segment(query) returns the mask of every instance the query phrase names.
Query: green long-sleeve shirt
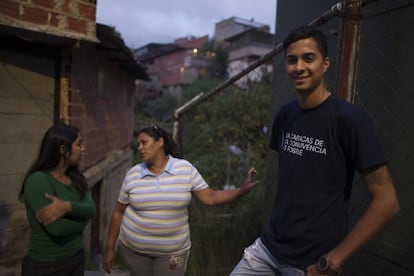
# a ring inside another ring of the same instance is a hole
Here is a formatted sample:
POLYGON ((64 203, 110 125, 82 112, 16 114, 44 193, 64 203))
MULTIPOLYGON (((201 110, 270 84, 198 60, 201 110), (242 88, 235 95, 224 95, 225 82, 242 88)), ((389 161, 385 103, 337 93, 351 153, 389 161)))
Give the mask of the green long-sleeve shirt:
POLYGON ((28 221, 31 229, 31 233, 29 251, 29 256, 37 260, 52 261, 75 255, 80 250, 83 248, 83 238, 82 233, 84 228, 88 222, 96 213, 95 203, 88 192, 82 200, 74 185, 66 185, 60 182, 46 172, 36 171, 25 180, 23 197, 25 203, 28 221), (56 196, 62 200, 69 201, 72 207, 70 212, 50 225, 44 225, 39 222, 36 217, 36 212, 52 202, 44 197, 46 193, 56 196))

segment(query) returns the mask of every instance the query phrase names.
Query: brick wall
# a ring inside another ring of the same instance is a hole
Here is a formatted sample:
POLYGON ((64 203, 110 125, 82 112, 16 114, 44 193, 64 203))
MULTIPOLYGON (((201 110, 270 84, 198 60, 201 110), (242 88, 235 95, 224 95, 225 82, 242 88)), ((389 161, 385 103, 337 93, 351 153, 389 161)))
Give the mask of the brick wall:
POLYGON ((160 80, 163 86, 177 85, 181 84, 181 77, 180 68, 184 66, 184 59, 186 54, 186 50, 181 50, 162 57, 156 61, 156 63, 161 71, 162 72, 160 80))
POLYGON ((88 167, 105 158, 107 153, 112 151, 130 149, 133 137, 134 117, 134 97, 133 93, 135 88, 134 79, 131 78, 115 64, 108 61, 107 57, 97 52, 93 49, 77 49, 73 51, 72 63, 72 89, 71 89, 69 113, 70 123, 79 127, 83 136, 86 148, 85 155, 82 164, 84 167, 88 167))
POLYGON ((134 121, 134 94, 135 84, 134 79, 120 69, 118 65, 109 60, 105 53, 98 51, 94 48, 78 48, 73 50, 71 58, 65 60, 71 64, 63 64, 66 68, 70 65, 70 81, 68 117, 70 123, 79 127, 86 147, 81 166, 85 170, 85 175, 91 188, 97 191, 98 198, 94 198, 97 205, 99 215, 93 218, 91 226, 84 230, 85 249, 92 254, 99 254, 103 246, 111 216, 119 191, 121 184, 126 172, 132 166, 132 148, 134 121))
POLYGON ((0 3, 0 24, 3 24, 36 31, 46 31, 50 33, 62 36, 68 36, 76 38, 81 38, 96 41, 96 0, 33 0, 29 1, 25 0, 2 0, 0 3))
POLYGON ((148 76, 149 74, 153 80, 157 79, 163 88, 168 87, 181 86, 179 85, 187 84, 196 78, 199 77, 197 69, 192 68, 194 66, 191 54, 192 48, 201 48, 204 44, 208 42, 208 35, 200 37, 189 37, 179 38, 175 40, 175 44, 181 47, 172 52, 165 53, 154 58, 153 62, 146 64, 148 76), (192 75, 190 79, 187 78, 189 71, 192 75))

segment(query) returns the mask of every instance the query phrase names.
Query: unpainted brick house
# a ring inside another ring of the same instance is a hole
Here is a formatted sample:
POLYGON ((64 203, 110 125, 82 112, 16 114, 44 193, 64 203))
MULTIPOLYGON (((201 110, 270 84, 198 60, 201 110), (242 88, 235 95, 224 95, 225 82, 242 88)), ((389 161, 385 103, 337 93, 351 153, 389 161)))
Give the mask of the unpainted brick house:
POLYGON ((211 64, 211 58, 201 51, 202 46, 208 42, 208 35, 197 37, 190 36, 176 39, 173 43, 168 43, 164 44, 158 43, 151 43, 134 50, 134 56, 139 62, 147 68, 147 72, 151 79, 151 82, 146 82, 138 81, 138 90, 140 100, 143 102, 161 97, 165 93, 167 93, 179 99, 180 99, 184 91, 185 86, 191 84, 193 81, 207 78, 208 68, 211 64))
POLYGON ((29 230, 26 220, 24 205, 18 201, 17 195, 22 183, 23 176, 37 154, 42 135, 52 124, 62 121, 79 127, 85 141, 86 151, 81 166, 86 176, 98 210, 96 218, 92 220, 85 232, 85 240, 87 255, 92 257, 100 252, 106 234, 111 212, 116 200, 116 196, 125 173, 132 163, 132 148, 134 121, 135 79, 148 80, 146 73, 135 61, 131 52, 125 45, 122 39, 113 28, 96 23, 96 0, 34 0, 30 1, 14 0, 1 0, 0 5, 0 148, 2 155, 0 163, 0 275, 19 275, 21 259, 27 251, 29 230))

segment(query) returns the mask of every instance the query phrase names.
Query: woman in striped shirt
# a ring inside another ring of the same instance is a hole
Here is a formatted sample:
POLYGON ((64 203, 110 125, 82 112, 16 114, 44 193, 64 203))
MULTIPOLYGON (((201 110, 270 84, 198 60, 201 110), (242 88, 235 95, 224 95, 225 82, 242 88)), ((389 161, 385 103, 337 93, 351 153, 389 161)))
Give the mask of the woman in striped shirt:
POLYGON ((105 248, 104 263, 105 272, 110 272, 115 261, 115 245, 119 237, 120 252, 132 276, 139 275, 180 276, 184 275, 191 245, 189 229, 187 207, 191 200, 191 196, 195 195, 204 204, 212 206, 231 202, 247 193, 258 184, 258 180, 253 182, 252 177, 256 172, 254 168, 250 169, 244 183, 241 187, 232 190, 220 191, 211 189, 197 170, 191 163, 183 159, 176 158, 174 142, 165 130, 157 126, 151 126, 138 131, 138 150, 143 162, 131 168, 127 173, 122 185, 116 205, 113 212, 105 248))

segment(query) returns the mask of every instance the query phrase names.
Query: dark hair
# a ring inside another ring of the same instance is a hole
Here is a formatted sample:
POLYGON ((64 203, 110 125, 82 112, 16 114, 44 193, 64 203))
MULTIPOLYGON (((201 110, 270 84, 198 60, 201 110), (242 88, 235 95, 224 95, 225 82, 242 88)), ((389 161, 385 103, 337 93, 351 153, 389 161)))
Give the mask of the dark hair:
MULTIPOLYGON (((72 143, 77 139, 79 132, 77 128, 69 125, 59 124, 60 125, 55 125, 49 128, 42 138, 38 156, 26 174, 19 194, 19 198, 21 201, 24 190, 24 184, 29 175, 30 175, 36 171, 43 171, 47 172, 54 169, 58 166, 62 154, 66 158, 71 153, 72 147, 72 143), (64 153, 60 152, 63 145, 64 153)), ((87 182, 77 165, 73 165, 68 168, 66 172, 82 198, 84 197, 88 187, 87 182)))
POLYGON ((137 136, 142 133, 145 133, 156 140, 157 141, 161 138, 165 139, 164 140, 164 144, 163 149, 166 155, 170 155, 177 158, 181 158, 181 156, 178 151, 178 148, 171 135, 167 131, 160 127, 156 125, 152 125, 152 126, 142 128, 142 129, 137 132, 137 136))
POLYGON ((302 26, 290 32, 283 42, 284 49, 287 50, 288 47, 293 43, 299 40, 309 38, 313 38, 316 43, 318 48, 321 53, 322 57, 325 58, 328 56, 328 47, 326 37, 323 32, 316 28, 311 26, 302 26))

